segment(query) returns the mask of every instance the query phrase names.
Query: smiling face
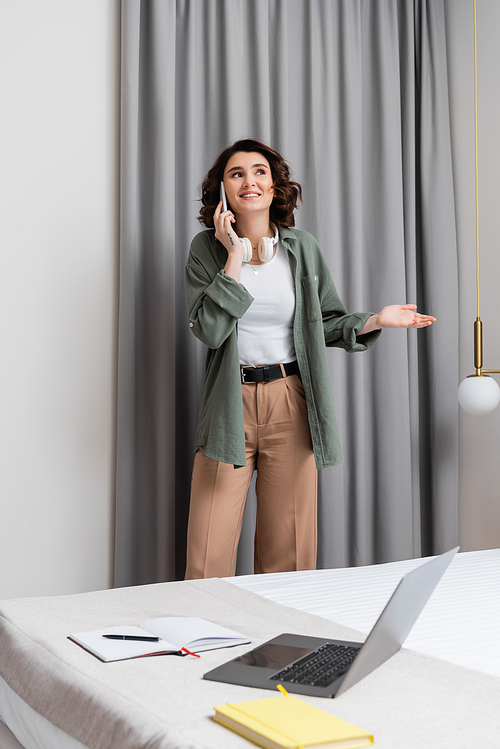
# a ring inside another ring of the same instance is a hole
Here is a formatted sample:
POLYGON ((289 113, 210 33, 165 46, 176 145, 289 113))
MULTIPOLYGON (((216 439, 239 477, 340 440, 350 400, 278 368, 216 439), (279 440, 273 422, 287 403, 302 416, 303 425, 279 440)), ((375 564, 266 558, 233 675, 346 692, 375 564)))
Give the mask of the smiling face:
POLYGON ((272 172, 268 161, 260 152, 238 152, 229 159, 224 172, 224 183, 228 204, 235 215, 256 213, 264 211, 268 212, 274 196, 272 172))

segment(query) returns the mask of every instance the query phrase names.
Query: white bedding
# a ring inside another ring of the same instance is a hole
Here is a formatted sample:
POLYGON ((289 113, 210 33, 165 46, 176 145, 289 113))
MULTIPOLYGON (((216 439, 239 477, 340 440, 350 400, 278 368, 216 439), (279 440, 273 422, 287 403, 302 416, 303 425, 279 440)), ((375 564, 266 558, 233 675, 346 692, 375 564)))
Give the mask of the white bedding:
POLYGON ((54 725, 48 720, 34 710, 10 688, 0 676, 0 749, 85 749, 84 745, 54 725), (2 720, 11 730, 4 726, 2 720))
MULTIPOLYGON (((466 552, 457 554, 405 642, 405 647, 461 665, 500 677, 500 549, 466 552)), ((400 579, 408 571, 422 564, 422 559, 417 559, 365 567, 347 568, 226 578, 232 583, 284 605, 315 614, 364 632, 369 632, 400 579)))
MULTIPOLYGON (((457 554, 405 644, 409 648, 500 677, 500 649, 497 644, 500 627, 500 549, 457 554)), ((367 633, 371 628, 403 574, 421 564, 421 559, 374 566, 227 578, 228 582, 286 606, 317 615, 367 633)), ((19 745, 0 723, 0 749, 17 749, 22 746, 26 749, 83 749, 83 745, 56 727, 26 704, 0 677, 0 716, 20 740, 19 745)))

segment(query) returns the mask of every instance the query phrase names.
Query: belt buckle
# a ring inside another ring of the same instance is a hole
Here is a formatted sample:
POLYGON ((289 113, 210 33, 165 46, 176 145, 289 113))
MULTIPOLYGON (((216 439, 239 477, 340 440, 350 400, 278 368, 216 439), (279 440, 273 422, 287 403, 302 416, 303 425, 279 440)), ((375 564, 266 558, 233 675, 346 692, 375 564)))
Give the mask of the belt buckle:
POLYGON ((248 384, 245 379, 246 375, 244 369, 245 371, 245 367, 241 366, 240 369, 241 380, 242 384, 248 384))

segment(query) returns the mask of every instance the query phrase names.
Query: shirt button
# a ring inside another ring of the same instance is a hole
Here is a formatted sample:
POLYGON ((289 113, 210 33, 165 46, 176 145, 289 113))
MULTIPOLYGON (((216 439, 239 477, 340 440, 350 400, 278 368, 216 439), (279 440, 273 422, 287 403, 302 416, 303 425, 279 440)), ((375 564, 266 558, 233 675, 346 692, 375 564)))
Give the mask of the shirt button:
POLYGON ((190 322, 189 325, 189 327, 193 328, 191 327, 193 327, 193 323, 190 322))
POLYGON ((318 280, 318 276, 316 274, 315 276, 315 280, 317 281, 318 280))

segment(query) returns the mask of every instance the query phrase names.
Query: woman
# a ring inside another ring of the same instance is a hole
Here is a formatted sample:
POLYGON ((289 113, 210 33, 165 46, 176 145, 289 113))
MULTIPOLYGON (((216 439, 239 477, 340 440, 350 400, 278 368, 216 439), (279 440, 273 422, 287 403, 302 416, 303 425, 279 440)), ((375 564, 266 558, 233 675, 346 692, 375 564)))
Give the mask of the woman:
POLYGON ((233 575, 245 503, 253 471, 257 470, 257 509, 254 570, 259 573, 316 568, 317 469, 341 463, 343 459, 337 430, 325 346, 336 346, 351 351, 363 351, 373 344, 383 327, 428 327, 436 318, 415 313, 415 305, 391 305, 377 314, 347 312, 337 294, 326 261, 312 235, 292 228, 301 186, 290 179, 289 167, 279 153, 255 140, 236 141, 219 156, 202 183, 202 207, 199 220, 209 228, 193 238, 186 269, 186 282, 189 324, 194 334, 208 346, 206 374, 196 441, 189 522, 186 579, 233 575), (219 198, 221 181, 227 197, 227 211, 219 198))

